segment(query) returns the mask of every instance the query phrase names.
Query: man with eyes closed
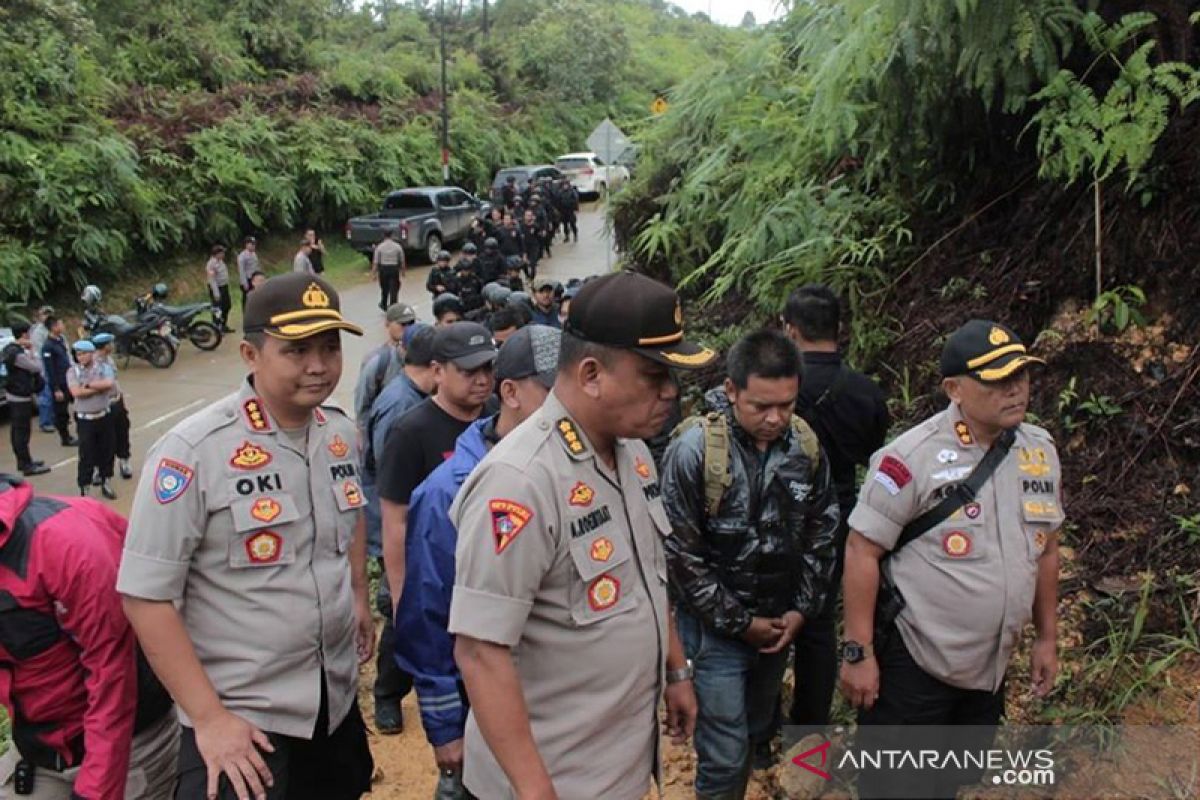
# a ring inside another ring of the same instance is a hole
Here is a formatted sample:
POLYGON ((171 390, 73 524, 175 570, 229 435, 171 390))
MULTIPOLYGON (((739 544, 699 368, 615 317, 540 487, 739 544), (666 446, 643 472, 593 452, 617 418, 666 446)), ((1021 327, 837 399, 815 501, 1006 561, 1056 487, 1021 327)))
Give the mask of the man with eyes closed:
POLYGON ((374 632, 367 596, 365 532, 354 423, 339 409, 326 403, 343 371, 339 331, 362 335, 362 330, 342 317, 336 291, 319 276, 292 272, 269 280, 247 298, 242 356, 250 373, 238 390, 175 426, 151 450, 136 494, 118 581, 127 613, 153 669, 176 700, 184 726, 179 767, 178 800, 268 798, 272 800, 353 800, 369 789, 373 765, 356 697, 357 665, 371 656, 374 632))

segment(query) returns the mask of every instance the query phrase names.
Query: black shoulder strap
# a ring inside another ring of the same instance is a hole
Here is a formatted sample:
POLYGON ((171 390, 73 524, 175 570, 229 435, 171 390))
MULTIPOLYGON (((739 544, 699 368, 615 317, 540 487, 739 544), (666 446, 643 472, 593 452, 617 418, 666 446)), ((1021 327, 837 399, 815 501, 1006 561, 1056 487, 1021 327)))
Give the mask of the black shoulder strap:
POLYGON ((373 377, 374 387, 374 395, 377 399, 383 388, 386 374, 393 356, 391 350, 381 350, 375 366, 373 377))
POLYGON ((964 482, 957 485, 936 505, 906 525, 890 554, 894 554, 904 546, 939 524, 968 503, 974 500, 978 492, 995 471, 1008 453, 1015 440, 1015 429, 1006 429, 999 436, 979 463, 964 482))

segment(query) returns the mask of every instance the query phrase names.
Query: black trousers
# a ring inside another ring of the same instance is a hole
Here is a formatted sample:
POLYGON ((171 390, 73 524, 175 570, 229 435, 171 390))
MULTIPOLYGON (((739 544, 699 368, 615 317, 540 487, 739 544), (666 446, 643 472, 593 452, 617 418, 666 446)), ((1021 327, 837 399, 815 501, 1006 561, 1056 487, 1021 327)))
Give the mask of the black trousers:
POLYGON ((102 479, 110 479, 113 475, 113 426, 108 414, 96 419, 84 419, 77 416, 77 424, 79 443, 79 456, 77 476, 77 483, 82 488, 91 486, 94 473, 98 471, 102 479))
POLYGON ((59 433, 61 441, 65 446, 70 440, 71 436, 69 426, 70 414, 69 410, 70 402, 70 394, 64 390, 63 394, 64 400, 53 399, 53 407, 54 425, 59 433))
MULTIPOLYGON (((980 750, 989 748, 1004 710, 1005 686, 994 692, 963 689, 945 683, 923 670, 912 657, 898 631, 893 627, 876 656, 880 667, 880 694, 873 708, 859 712, 856 745, 866 749, 895 749, 980 750)), ((864 770, 859 773, 858 786, 860 799, 899 797, 954 798, 959 786, 977 783, 983 772, 969 767, 961 770, 864 770)))
MULTIPOLYGON (((373 689, 373 693, 376 705, 387 702, 399 703, 413 689, 413 677, 398 666, 395 655, 395 635, 393 623, 392 601, 386 577, 380 580, 379 589, 376 595, 376 609, 383 618, 383 622, 377 654, 377 674, 373 689)), ((381 574, 386 576, 383 566, 383 558, 378 559, 381 574)))
POLYGON ((794 642, 794 685, 793 700, 789 715, 790 722, 805 729, 802 735, 822 729, 829 724, 831 707, 838 676, 837 620, 840 612, 841 579, 843 574, 845 545, 848 534, 848 511, 844 511, 836 540, 837 560, 824 607, 814 618, 805 622, 794 642))
POLYGON ((244 287, 239 286, 240 297, 241 303, 241 308, 244 313, 247 298, 251 290, 244 287))
POLYGON ((36 412, 36 403, 32 398, 27 401, 8 402, 10 421, 10 439, 18 470, 31 466, 33 461, 30 450, 32 419, 36 412))
POLYGON ((578 235, 577 218, 576 213, 573 211, 563 215, 562 226, 565 242, 569 237, 569 233, 574 235, 575 241, 578 242, 578 235))
POLYGON ((127 409, 122 397, 110 405, 109 416, 113 429, 113 451, 116 458, 127 460, 131 458, 130 429, 130 421, 127 409))
POLYGON ((214 300, 220 310, 221 316, 221 325, 227 325, 232 304, 230 290, 228 284, 216 287, 218 290, 214 300))
MULTIPOLYGON (((329 721, 326 694, 322 687, 321 707, 312 737, 307 739, 266 732, 274 749, 273 753, 259 751, 273 777, 274 785, 266 790, 266 800, 356 800, 370 790, 374 764, 369 747, 366 730, 356 699, 344 721, 331 733, 327 731, 329 721)), ((197 747, 194 728, 184 727, 180 741, 179 779, 174 800, 205 800, 207 796, 207 774, 205 765, 197 747)), ((219 783, 218 800, 236 800, 237 796, 226 777, 222 776, 219 783)))
POLYGON ((378 278, 381 294, 381 304, 385 309, 397 302, 401 284, 399 267, 379 266, 378 271, 378 278))

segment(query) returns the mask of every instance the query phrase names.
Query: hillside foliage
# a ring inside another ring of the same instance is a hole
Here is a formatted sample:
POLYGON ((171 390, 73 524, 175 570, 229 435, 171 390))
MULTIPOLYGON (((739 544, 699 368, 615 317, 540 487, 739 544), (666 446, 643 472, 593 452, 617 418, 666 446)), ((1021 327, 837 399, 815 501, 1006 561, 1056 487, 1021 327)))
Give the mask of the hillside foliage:
MULTIPOLYGON (((234 243, 241 235, 311 225, 334 230, 353 214, 373 208, 387 189, 440 181, 438 3, 424 2, 308 0, 10 0, 0 10, 0 222, 0 299, 27 301, 55 286, 110 279, 181 248, 234 243)), ((589 130, 608 114, 629 130, 639 127, 653 98, 749 35, 713 25, 659 0, 491 0, 485 33, 482 2, 446 2, 451 120, 452 181, 471 189, 483 187, 500 166, 549 160, 581 147, 589 130)))

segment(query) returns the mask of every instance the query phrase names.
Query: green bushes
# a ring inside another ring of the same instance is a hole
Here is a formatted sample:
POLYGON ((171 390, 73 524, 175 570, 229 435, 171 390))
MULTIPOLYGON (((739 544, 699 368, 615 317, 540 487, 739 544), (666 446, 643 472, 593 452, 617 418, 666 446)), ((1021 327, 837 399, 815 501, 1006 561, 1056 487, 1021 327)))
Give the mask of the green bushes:
MULTIPOLYGON (((441 183, 438 19, 420 5, 368 4, 361 8, 334 0, 13 0, 0 7, 0 232, 0 300, 29 301, 57 286, 110 280, 183 248, 205 248, 216 240, 231 244, 245 234, 314 226, 328 230, 377 205, 382 193, 403 185, 441 183)), ((477 9, 449 14, 452 180, 470 189, 484 189, 496 169, 507 164, 545 161, 580 146, 588 131, 607 114, 635 127, 655 93, 742 34, 672 13, 652 0, 568 0, 552 4, 503 0, 493 5, 493 26, 485 38, 477 9), (709 52, 690 52, 688 36, 705 40, 709 52), (578 58, 582 41, 589 58, 578 58)))

